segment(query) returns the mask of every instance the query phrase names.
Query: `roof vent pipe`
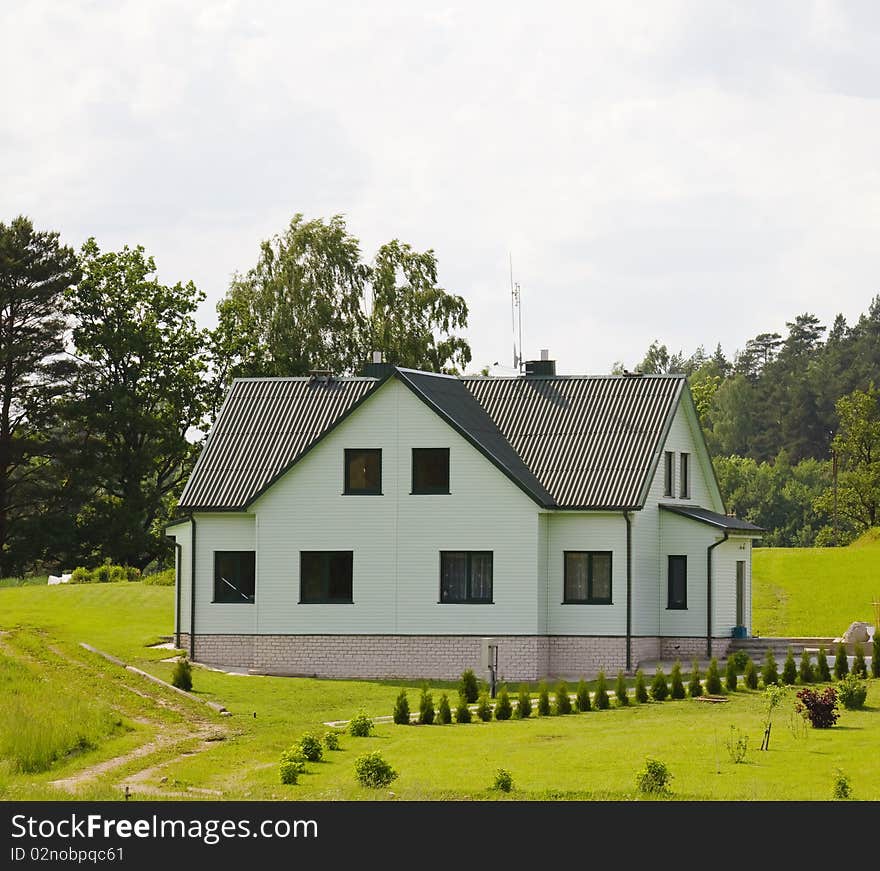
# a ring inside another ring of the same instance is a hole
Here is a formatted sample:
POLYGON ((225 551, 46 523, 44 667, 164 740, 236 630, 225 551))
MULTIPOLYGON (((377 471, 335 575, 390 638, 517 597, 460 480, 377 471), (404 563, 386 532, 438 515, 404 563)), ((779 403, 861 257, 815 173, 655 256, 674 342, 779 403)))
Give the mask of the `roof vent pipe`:
POLYGON ((549 361, 549 349, 540 349, 540 361, 549 361))
POLYGON ((383 351, 374 350, 372 353, 372 364, 381 364, 383 361, 383 351))

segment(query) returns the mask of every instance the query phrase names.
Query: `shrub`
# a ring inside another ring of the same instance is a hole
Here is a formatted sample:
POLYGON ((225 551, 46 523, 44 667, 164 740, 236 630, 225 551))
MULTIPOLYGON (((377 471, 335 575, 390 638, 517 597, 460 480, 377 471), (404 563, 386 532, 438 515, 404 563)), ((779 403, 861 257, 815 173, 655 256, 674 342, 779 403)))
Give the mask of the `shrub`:
POLYGON ((321 740, 308 732, 300 738, 299 745, 303 755, 307 761, 314 762, 320 762, 323 756, 323 746, 321 740))
POLYGON ((821 729, 834 727, 839 715, 837 711, 837 691, 832 687, 828 687, 821 691, 808 688, 801 689, 797 694, 796 711, 804 716, 810 723, 812 727, 821 729))
POLYGON ((802 651, 799 669, 799 678, 802 684, 808 684, 814 682, 815 678, 815 675, 810 656, 806 651, 802 651))
POLYGON ((374 725, 372 719, 367 716, 365 712, 361 711, 349 722, 349 734, 355 737, 367 737, 372 733, 374 725))
POLYGON ((280 764, 279 771, 282 784, 293 784, 297 783, 298 775, 306 771, 306 761, 299 746, 294 746, 282 752, 280 759, 280 764))
POLYGON ((93 580, 92 573, 89 569, 82 567, 77 567, 72 571, 69 583, 72 584, 82 584, 91 583, 93 580))
POLYGON ((726 743, 727 748, 731 761, 735 764, 739 764, 744 762, 747 754, 748 739, 746 735, 739 729, 735 725, 731 725, 726 743))
POLYGON ((744 650, 738 650, 728 658, 733 661, 734 668, 740 673, 744 671, 749 661, 751 661, 748 653, 744 650))
POLYGON ((192 667, 188 658, 184 656, 179 658, 175 664, 172 673, 171 682, 174 687, 188 692, 192 690, 193 681, 192 680, 192 667))
POLYGON ((644 673, 641 669, 636 670, 634 692, 636 701, 641 704, 647 703, 649 699, 644 673))
POLYGON ((758 690, 758 671, 754 662, 750 659, 749 659, 744 670, 743 676, 745 685, 749 690, 758 690))
POLYGON ((387 786, 398 777, 398 772, 384 759, 379 751, 373 751, 357 758, 355 762, 355 774, 357 779, 363 786, 371 788, 381 788, 387 786))
POLYGON ((836 769, 832 795, 835 800, 849 800, 852 796, 852 792, 850 778, 840 769, 836 769))
POLYGON ((674 700, 684 699, 686 695, 685 687, 682 679, 681 670, 681 663, 677 660, 674 664, 670 676, 670 697, 674 700))
POLYGON ((472 669, 467 669, 462 673, 459 684, 459 694, 463 696, 468 704, 477 702, 479 695, 479 689, 477 679, 472 669))
POLYGON ((492 716, 492 710, 489 701, 488 694, 484 692, 479 697, 476 712, 481 721, 486 722, 491 720, 492 716))
POLYGON ((706 676, 706 689, 708 694, 713 695, 718 695, 722 693, 722 684, 717 659, 713 657, 710 662, 706 676))
POLYGON ((447 693, 442 693, 437 713, 437 719, 439 724, 446 725, 451 724, 452 720, 452 714, 449 703, 447 693))
POLYGON ((840 681, 837 686, 838 698, 843 707, 849 710, 863 709, 867 694, 867 684, 862 680, 853 672, 840 681))
POLYGON ((867 665, 865 660, 863 648, 860 643, 856 643, 854 649, 854 660, 851 671, 855 675, 862 678, 867 679, 868 675, 867 665))
POLYGON ((456 723, 463 724, 472 723, 472 714, 464 696, 459 696, 459 703, 455 711, 455 717, 456 723))
POLYGON ((530 718, 532 711, 531 698, 529 688, 527 684, 521 684, 519 690, 518 695, 517 716, 521 719, 530 718))
POLYGON ((95 569, 92 573, 93 582, 100 583, 108 583, 110 580, 110 571, 111 567, 109 561, 107 561, 95 569))
POLYGON ((539 686, 538 705, 538 712, 539 716, 549 716, 551 713, 550 701, 548 688, 545 682, 541 682, 539 686))
POLYGON ((615 687, 615 694, 618 706, 622 707, 630 704, 626 682, 623 671, 618 671, 615 687))
POLYGON ((591 710, 592 705, 589 690, 585 681, 582 678, 577 685, 575 702, 576 708, 579 712, 587 712, 591 710))
POLYGON ((834 676, 836 680, 840 680, 846 676, 849 672, 848 658, 845 646, 842 642, 838 646, 835 659, 834 672, 834 676))
POLYGON ((410 718, 410 712, 406 690, 402 689, 398 694, 393 711, 393 723, 400 725, 409 725, 411 721, 410 718))
POLYGON ((789 646, 787 653, 782 672, 782 680, 785 685, 793 685, 797 679, 797 668, 791 648, 789 646))
POLYGON ((340 750, 340 736, 338 731, 334 730, 329 730, 324 733, 323 738, 324 747, 329 751, 336 751, 340 750))
POLYGON ((572 707, 567 684, 561 681, 557 686, 555 691, 556 711, 557 715, 566 715, 572 713, 572 707))
MULTIPOLYGON (((144 585, 169 586, 174 586, 176 578, 174 567, 166 570, 145 576, 142 578, 144 585)), ((137 569, 129 569, 129 576, 128 580, 132 581, 138 579, 131 576, 131 572, 137 572, 137 569)))
POLYGON ((506 685, 502 687, 496 699, 495 710, 495 716, 496 720, 503 721, 511 719, 513 712, 512 706, 506 685))
POLYGON ((423 686, 420 700, 418 722, 420 724, 429 725, 433 724, 435 717, 435 712, 432 694, 430 693, 427 684, 423 686))
POLYGON ((880 626, 876 626, 874 636, 872 643, 872 654, 871 673, 872 677, 876 678, 880 677, 880 626))
POLYGON ((703 692, 703 688, 698 663, 696 659, 693 659, 692 666, 691 677, 688 686, 688 690, 691 698, 696 698, 701 696, 703 692))
POLYGON ((664 763, 658 760, 648 758, 643 769, 637 775, 636 782, 638 790, 644 794, 666 794, 670 791, 669 786, 672 776, 664 763))
POLYGON ((725 686, 728 691, 733 692, 737 691, 738 678, 736 666, 732 656, 727 659, 725 674, 725 686))
POLYGON ((821 682, 831 682, 831 674, 827 658, 826 652, 824 647, 820 647, 818 652, 815 673, 816 679, 821 682))
POLYGON ((666 678, 662 668, 658 666, 650 688, 650 694, 653 700, 662 702, 669 696, 669 689, 666 678))
POLYGON ((116 565, 112 565, 108 567, 108 581, 112 583, 128 582, 128 578, 126 570, 122 566, 116 565))
POLYGON ((779 677, 776 662, 771 649, 768 649, 765 656, 765 660, 762 672, 762 680, 765 688, 779 683, 779 677))
POLYGON ((599 671, 596 681, 595 698, 595 707, 599 710, 605 710, 610 707, 610 703, 604 671, 599 671))
POLYGON ((507 793, 509 793, 513 788, 513 781, 511 773, 507 770, 503 768, 499 768, 496 772, 493 789, 507 793))
MULTIPOLYGON (((142 580, 142 574, 140 569, 130 566, 124 566, 125 580, 129 582, 138 582, 142 580)), ((170 584, 166 584, 164 585, 174 586, 174 568, 164 571, 164 574, 171 573, 172 579, 170 584)))

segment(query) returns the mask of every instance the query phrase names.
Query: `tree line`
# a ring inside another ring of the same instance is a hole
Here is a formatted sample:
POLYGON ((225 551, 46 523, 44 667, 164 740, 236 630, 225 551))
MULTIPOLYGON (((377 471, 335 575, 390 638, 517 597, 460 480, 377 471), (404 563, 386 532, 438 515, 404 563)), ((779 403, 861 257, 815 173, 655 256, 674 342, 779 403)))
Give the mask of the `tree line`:
POLYGON ((37 229, 24 215, 0 225, 0 577, 107 561, 142 568, 167 562, 171 550, 163 532, 201 445, 192 436, 206 432, 233 376, 304 375, 316 368, 343 374, 358 372, 376 349, 400 365, 446 372, 461 371, 471 360, 470 346, 459 334, 468 325, 465 299, 438 286, 436 255, 396 240, 384 244, 368 262, 341 217, 307 220, 297 213, 282 232, 262 242, 255 266, 236 275, 218 306, 218 325, 214 330, 199 329, 194 316, 206 295, 191 282, 165 285, 156 278, 156 264, 140 245, 104 252, 92 237, 77 251, 63 243, 57 231, 37 229))

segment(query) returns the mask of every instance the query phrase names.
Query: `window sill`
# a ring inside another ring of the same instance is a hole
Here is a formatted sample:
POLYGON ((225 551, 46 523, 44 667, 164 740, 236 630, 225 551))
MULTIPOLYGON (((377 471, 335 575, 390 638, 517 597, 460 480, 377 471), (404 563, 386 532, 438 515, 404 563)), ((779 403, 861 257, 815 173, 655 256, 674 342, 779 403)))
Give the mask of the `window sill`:
POLYGON ((334 605, 351 605, 356 604, 351 600, 299 600, 297 604, 302 605, 323 605, 327 604, 334 605))
POLYGON ((608 606, 614 603, 610 600, 566 600, 560 603, 563 605, 595 605, 608 606))
POLYGON ((684 611, 689 610, 685 604, 684 606, 667 606, 666 611, 684 611))
POLYGON ((418 491, 414 491, 410 491, 409 495, 451 495, 451 490, 418 491))
POLYGON ((446 605, 494 605, 494 600, 449 600, 445 601, 438 601, 437 604, 446 605))
POLYGON ((340 495, 347 496, 380 496, 385 495, 380 491, 352 491, 350 492, 344 492, 340 495))
POLYGON ((211 604, 238 605, 254 605, 256 601, 252 600, 220 600, 212 599, 211 604))

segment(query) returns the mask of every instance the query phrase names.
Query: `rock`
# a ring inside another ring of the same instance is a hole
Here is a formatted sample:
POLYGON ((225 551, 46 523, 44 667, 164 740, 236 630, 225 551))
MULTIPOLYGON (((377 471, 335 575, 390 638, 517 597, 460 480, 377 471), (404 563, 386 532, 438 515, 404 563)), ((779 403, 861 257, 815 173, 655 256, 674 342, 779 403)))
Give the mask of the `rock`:
POLYGON ((857 621, 850 624, 843 636, 844 643, 864 643, 868 641, 869 637, 869 624, 857 621))

